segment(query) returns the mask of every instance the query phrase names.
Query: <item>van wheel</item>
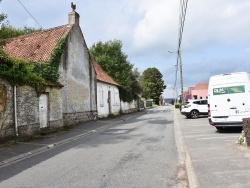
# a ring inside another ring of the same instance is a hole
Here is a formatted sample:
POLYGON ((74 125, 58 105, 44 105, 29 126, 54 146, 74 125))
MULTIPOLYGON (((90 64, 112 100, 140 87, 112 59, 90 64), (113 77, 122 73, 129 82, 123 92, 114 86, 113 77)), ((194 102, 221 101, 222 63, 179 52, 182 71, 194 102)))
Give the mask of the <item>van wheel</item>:
POLYGON ((192 110, 190 114, 193 119, 196 119, 198 117, 199 113, 197 110, 193 110, 193 112, 192 110))

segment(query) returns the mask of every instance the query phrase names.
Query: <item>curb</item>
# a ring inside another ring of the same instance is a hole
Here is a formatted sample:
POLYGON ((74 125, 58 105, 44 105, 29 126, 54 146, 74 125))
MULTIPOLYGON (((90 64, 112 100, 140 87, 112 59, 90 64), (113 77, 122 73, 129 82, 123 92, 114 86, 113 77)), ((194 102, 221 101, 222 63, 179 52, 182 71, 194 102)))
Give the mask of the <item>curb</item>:
POLYGON ((41 153, 45 151, 53 148, 57 146, 63 145, 72 141, 79 139, 92 133, 98 132, 111 126, 131 119, 136 116, 140 115, 141 114, 137 114, 135 115, 131 115, 131 116, 118 121, 113 122, 98 128, 97 129, 88 131, 81 134, 75 135, 77 136, 72 137, 56 142, 55 143, 44 146, 35 150, 30 151, 19 155, 5 160, 0 162, 0 168, 7 166, 15 162, 18 162, 25 159, 36 155, 41 153))
POLYGON ((187 149, 185 142, 183 133, 177 116, 177 112, 174 108, 174 125, 175 139, 177 148, 178 156, 178 165, 180 169, 179 170, 177 175, 178 181, 177 187, 180 188, 186 187, 195 188, 199 188, 200 186, 197 179, 195 172, 193 168, 192 161, 187 149), (185 176, 187 177, 187 181, 185 180, 185 176))

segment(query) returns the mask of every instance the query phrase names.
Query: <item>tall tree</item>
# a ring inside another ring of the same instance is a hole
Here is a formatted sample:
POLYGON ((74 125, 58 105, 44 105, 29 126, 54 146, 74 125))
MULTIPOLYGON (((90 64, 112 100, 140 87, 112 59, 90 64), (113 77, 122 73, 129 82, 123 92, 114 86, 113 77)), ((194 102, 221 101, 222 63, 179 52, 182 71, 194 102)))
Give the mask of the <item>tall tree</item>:
MULTIPOLYGON (((7 15, 3 13, 0 13, 0 25, 7 17, 7 15)), ((0 4, 1 2, 3 0, 0 0, 0 4)))
POLYGON ((159 98, 163 91, 166 87, 164 84, 164 82, 162 79, 163 76, 157 68, 148 68, 143 72, 141 77, 140 80, 141 86, 143 91, 143 95, 147 98, 155 99, 154 100, 158 105, 159 103, 159 98))
POLYGON ((140 89, 138 79, 138 70, 133 70, 133 64, 132 64, 128 61, 127 56, 123 51, 122 53, 122 42, 119 40, 110 40, 104 43, 101 41, 95 44, 93 44, 89 50, 91 55, 94 57, 98 64, 102 67, 105 72, 109 75, 120 85, 119 87, 120 95, 121 99, 125 102, 129 102, 136 98, 136 94, 140 94, 138 93, 140 89))
MULTIPOLYGON (((32 33, 38 31, 42 30, 41 29, 37 29, 25 26, 23 27, 25 28, 16 28, 10 25, 8 21, 5 22, 6 18, 7 20, 7 15, 3 13, 0 13, 0 25, 1 23, 0 30, 0 46, 4 45, 8 40, 8 39, 22 35, 32 33)), ((0 4, 1 2, 3 0, 0 0, 0 4)))

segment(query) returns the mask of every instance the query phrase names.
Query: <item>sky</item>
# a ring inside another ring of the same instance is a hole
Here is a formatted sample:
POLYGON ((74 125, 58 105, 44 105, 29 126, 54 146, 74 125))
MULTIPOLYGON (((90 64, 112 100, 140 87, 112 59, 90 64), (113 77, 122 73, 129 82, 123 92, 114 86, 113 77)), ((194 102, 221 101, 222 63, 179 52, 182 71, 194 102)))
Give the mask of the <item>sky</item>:
MULTIPOLYGON (((80 24, 86 43, 89 48, 94 44, 100 41, 104 42, 116 39, 122 41, 123 45, 122 51, 128 55, 128 59, 141 73, 148 68, 156 67, 162 73, 164 82, 167 86, 162 95, 166 98, 176 97, 176 92, 174 88, 177 58, 178 34, 179 30, 180 0, 88 0, 3 0, 0 4, 0 12, 7 13, 9 24, 17 28, 22 28, 25 26, 39 28, 47 29, 67 24, 68 22, 68 13, 71 12, 71 1, 76 5, 76 10, 80 15, 80 24)), ((210 76, 220 74, 234 72, 249 72, 250 62, 250 15, 249 17, 250 4, 250 0, 188 0, 187 8, 181 46, 183 80, 184 92, 188 87, 195 86, 196 83, 209 81, 210 76)), ((178 95, 180 95, 180 73, 178 70, 176 85, 178 95)))

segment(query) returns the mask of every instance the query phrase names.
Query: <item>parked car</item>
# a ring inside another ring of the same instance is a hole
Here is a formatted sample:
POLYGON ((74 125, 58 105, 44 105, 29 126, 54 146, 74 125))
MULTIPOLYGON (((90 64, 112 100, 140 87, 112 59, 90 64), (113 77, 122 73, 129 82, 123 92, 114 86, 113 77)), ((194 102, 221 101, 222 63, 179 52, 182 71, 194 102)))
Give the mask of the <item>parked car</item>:
POLYGON ((182 107, 181 112, 181 114, 186 116, 188 118, 192 118, 194 119, 201 115, 208 115, 208 111, 207 100, 205 99, 202 99, 198 100, 190 100, 186 102, 185 103, 182 107))

